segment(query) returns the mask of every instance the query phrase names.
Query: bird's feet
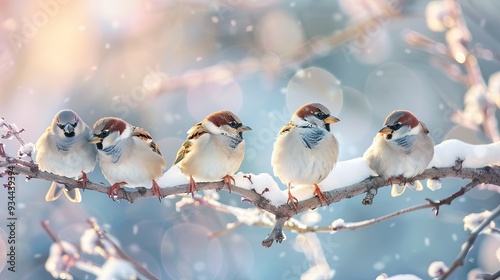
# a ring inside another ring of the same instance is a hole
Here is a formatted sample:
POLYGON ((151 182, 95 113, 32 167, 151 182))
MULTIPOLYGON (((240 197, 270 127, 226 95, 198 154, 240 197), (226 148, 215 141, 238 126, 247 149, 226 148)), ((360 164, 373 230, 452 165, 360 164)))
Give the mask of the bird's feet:
POLYGON ((293 196, 289 190, 288 192, 288 196, 287 203, 292 206, 296 213, 297 211, 298 213, 297 203, 298 205, 298 199, 293 196))
POLYGON ((161 204, 161 202, 162 196, 160 191, 160 187, 159 186, 155 180, 152 180, 152 190, 154 195, 157 196, 161 204))
POLYGON ((115 201, 115 197, 118 197, 118 191, 121 187, 122 186, 128 184, 125 182, 116 182, 118 183, 114 183, 108 190, 108 193, 107 193, 110 198, 112 198, 113 201, 115 201))
POLYGON ((85 172, 83 171, 81 171, 82 176, 81 177, 78 181, 80 181, 82 184, 82 189, 85 190, 88 182, 89 182, 89 181, 85 172))
POLYGON ((329 202, 327 196, 322 192, 317 184, 314 184, 315 189, 313 193, 313 194, 317 196, 320 202, 321 206, 325 205, 324 204, 325 201, 328 206, 329 204, 329 202))
POLYGON ((397 176, 394 176, 387 179, 388 182, 392 185, 396 184, 405 185, 407 182, 407 178, 406 178, 401 175, 397 176))
POLYGON ((230 194, 231 192, 231 182, 232 180, 234 186, 235 184, 235 180, 232 176, 228 175, 227 175, 223 177, 223 179, 228 186, 229 192, 230 194))
POLYGON ((191 194, 194 199, 194 192, 199 190, 198 189, 196 183, 193 178, 194 177, 190 176, 190 179, 188 187, 187 194, 188 194, 192 193, 191 194))

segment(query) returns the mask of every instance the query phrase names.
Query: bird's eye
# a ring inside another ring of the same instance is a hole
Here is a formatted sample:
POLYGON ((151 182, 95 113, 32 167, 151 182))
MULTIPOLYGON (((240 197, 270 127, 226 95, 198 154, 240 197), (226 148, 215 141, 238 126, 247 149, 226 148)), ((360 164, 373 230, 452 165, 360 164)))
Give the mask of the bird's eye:
POLYGON ((322 112, 319 112, 315 113, 315 115, 318 119, 322 120, 327 118, 327 115, 322 112))
POLYGON ((236 129, 237 128, 241 126, 241 124, 240 124, 235 121, 230 121, 228 124, 229 126, 236 129))
POLYGON ((104 138, 108 136, 110 132, 109 130, 103 130, 100 134, 99 136, 102 138, 104 138))
POLYGON ((398 122, 398 123, 395 124, 389 127, 393 130, 397 130, 401 128, 402 124, 398 122))
POLYGON ((78 126, 77 125, 77 122, 76 122, 71 125, 74 127, 78 126))
POLYGON ((60 129, 64 129, 65 126, 62 124, 57 124, 57 125, 60 129))

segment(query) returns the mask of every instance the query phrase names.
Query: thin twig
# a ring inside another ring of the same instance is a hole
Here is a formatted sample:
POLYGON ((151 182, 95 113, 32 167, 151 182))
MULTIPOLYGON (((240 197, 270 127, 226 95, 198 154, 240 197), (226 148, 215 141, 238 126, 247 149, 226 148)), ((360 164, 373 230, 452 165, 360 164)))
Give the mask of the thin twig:
POLYGON ((336 227, 330 229, 334 231, 345 230, 354 230, 362 228, 378 223, 382 222, 401 215, 412 212, 417 211, 422 209, 433 208, 436 216, 439 214, 439 210, 440 206, 445 205, 450 205, 453 200, 463 195, 478 185, 477 181, 474 180, 468 184, 455 193, 444 199, 436 201, 433 201, 429 199, 425 199, 429 202, 427 204, 419 205, 396 211, 396 212, 380 217, 375 218, 359 222, 347 223, 343 225, 336 227))
MULTIPOLYGON (((6 139, 4 138, 9 138, 13 135, 21 145, 23 146, 27 145, 20 135, 20 133, 24 132, 26 130, 22 129, 19 130, 16 125, 7 123, 4 118, 1 118, 0 127, 4 127, 7 128, 7 134, 3 135, 1 135, 1 138, 6 139)), ((28 154, 29 157, 31 162, 35 162, 34 161, 32 157, 32 154, 28 154)), ((5 153, 0 153, 0 157, 1 156, 5 155, 5 153)))
POLYGON ((484 280, 496 280, 500 279, 500 270, 494 273, 495 274, 489 275, 484 277, 484 280))
POLYGON ((60 243, 60 241, 49 225, 49 221, 47 220, 43 220, 41 223, 42 228, 45 230, 54 243, 56 243, 60 245, 62 251, 64 252, 64 249, 60 243))
POLYGON ((113 246, 117 253, 119 257, 128 262, 132 264, 136 270, 148 279, 157 280, 159 280, 159 278, 153 274, 148 270, 129 256, 111 239, 107 236, 106 232, 102 230, 95 219, 88 219, 87 221, 97 233, 100 237, 101 238, 105 239, 113 246))
POLYGON ((331 230, 335 231, 346 230, 354 230, 362 228, 378 223, 382 222, 401 215, 419 210, 433 207, 434 206, 429 203, 425 204, 411 207, 397 211, 393 213, 383 216, 359 222, 347 223, 346 224, 331 228, 331 230))
POLYGON ((469 251, 473 245, 477 237, 484 228, 489 225, 491 221, 493 221, 496 217, 500 215, 500 205, 493 210, 491 214, 488 218, 484 219, 482 223, 473 231, 472 231, 462 249, 453 263, 447 272, 446 272, 441 276, 440 280, 444 280, 448 278, 457 268, 464 265, 464 261, 469 251))

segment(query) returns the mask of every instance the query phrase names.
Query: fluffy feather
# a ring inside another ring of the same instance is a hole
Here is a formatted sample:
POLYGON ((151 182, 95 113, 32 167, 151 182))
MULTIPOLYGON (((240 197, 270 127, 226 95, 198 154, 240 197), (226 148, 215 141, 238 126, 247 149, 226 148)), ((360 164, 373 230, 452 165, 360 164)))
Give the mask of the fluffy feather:
POLYGON ((114 189, 122 185, 129 187, 139 187, 152 188, 157 196, 160 197, 159 190, 155 181, 161 176, 166 166, 165 161, 159 149, 148 132, 141 128, 133 126, 121 119, 111 117, 107 117, 99 120, 94 124, 92 134, 88 141, 96 144, 98 151, 99 165, 104 176, 113 185, 109 195, 113 194, 114 189))
MULTIPOLYGON (((36 144, 37 155, 36 158, 40 170, 50 172, 62 176, 74 178, 79 177, 83 172, 87 173, 93 170, 97 161, 97 150, 95 146, 87 142, 91 130, 73 110, 62 110, 56 114, 51 124, 39 138, 36 144)), ((53 182, 46 195, 46 200, 51 201, 57 199, 63 191, 70 201, 75 202, 81 201, 81 196, 79 190, 75 189, 70 192, 59 184, 53 182)))
MULTIPOLYGON (((429 131, 426 126, 422 123, 409 111, 394 111, 387 117, 383 127, 375 137, 372 144, 362 156, 368 163, 374 173, 387 179, 398 177, 402 177, 408 179, 420 174, 424 171, 433 157, 434 149, 434 142, 429 135, 429 131)), ((393 189, 391 195, 396 196, 400 195, 404 192, 406 184, 402 185, 393 184, 393 189)))
POLYGON ((189 192, 194 192, 197 188, 194 181, 219 181, 224 178, 230 178, 237 170, 243 161, 244 155, 245 144, 242 133, 251 130, 251 128, 242 124, 240 120, 236 115, 229 111, 219 111, 209 115, 201 122, 195 125, 189 130, 187 139, 179 150, 176 158, 173 164, 178 166, 183 174, 191 178, 191 183, 189 192))
POLYGON ((290 122, 283 127, 280 131, 275 142, 271 161, 274 173, 282 182, 288 186, 289 198, 295 208, 294 198, 291 194, 290 189, 290 185, 314 185, 319 198, 322 203, 325 198, 317 185, 326 178, 333 168, 338 158, 339 145, 334 135, 330 133, 330 124, 340 121, 336 118, 331 116, 329 110, 323 105, 316 103, 312 103, 304 105, 297 110, 291 118, 290 122))

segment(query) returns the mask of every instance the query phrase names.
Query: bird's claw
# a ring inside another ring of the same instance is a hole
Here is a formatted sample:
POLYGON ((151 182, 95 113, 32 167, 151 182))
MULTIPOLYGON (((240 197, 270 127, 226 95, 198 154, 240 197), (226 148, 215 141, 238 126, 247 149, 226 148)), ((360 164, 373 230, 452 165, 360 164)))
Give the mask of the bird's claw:
POLYGON ((294 212, 298 212, 297 203, 298 205, 298 199, 295 197, 289 192, 288 194, 288 198, 287 203, 296 211, 294 212))
POLYGON ((323 201, 326 201, 326 204, 329 205, 329 202, 327 196, 320 190, 319 186, 315 184, 315 189, 313 193, 313 194, 317 196, 320 202, 321 206, 324 206, 323 201))
POLYGON ((229 193, 231 193, 231 181, 233 182, 233 186, 235 185, 235 181, 234 177, 230 176, 231 175, 227 175, 223 177, 223 178, 225 182, 228 186, 229 193))
POLYGON ((87 185, 89 181, 85 172, 83 171, 81 171, 82 176, 81 177, 78 181, 80 181, 82 184, 82 189, 85 190, 87 185))

